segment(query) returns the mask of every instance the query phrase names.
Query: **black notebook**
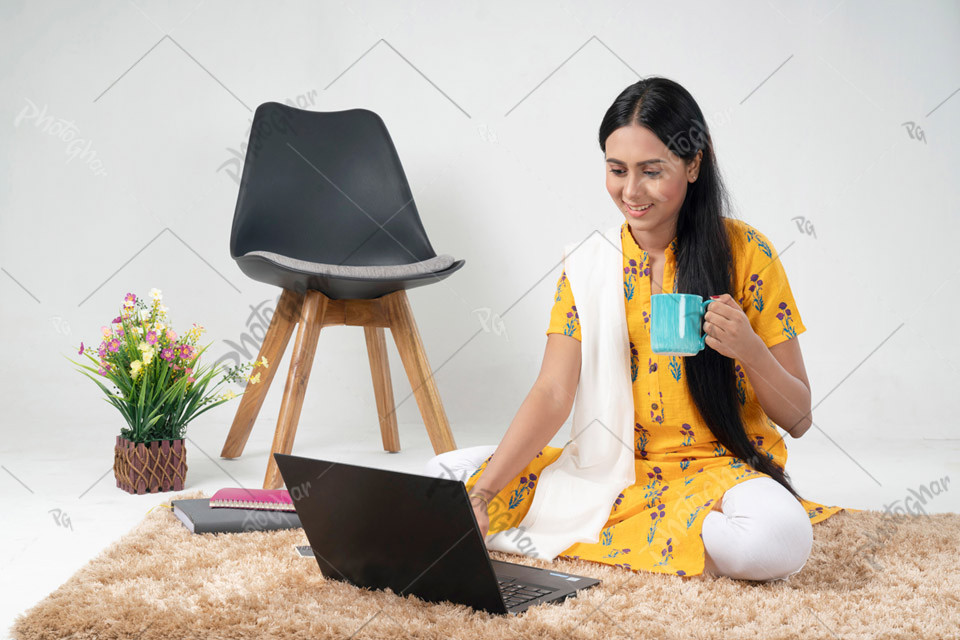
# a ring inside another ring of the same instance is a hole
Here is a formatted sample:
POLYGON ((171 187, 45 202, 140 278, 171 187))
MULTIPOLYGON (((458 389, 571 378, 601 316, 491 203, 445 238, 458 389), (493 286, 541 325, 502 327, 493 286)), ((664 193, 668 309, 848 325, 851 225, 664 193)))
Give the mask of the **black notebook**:
POLYGON ((303 527, 296 512, 237 508, 209 507, 209 498, 172 500, 171 504, 175 516, 193 533, 237 533, 251 531, 263 531, 303 527))

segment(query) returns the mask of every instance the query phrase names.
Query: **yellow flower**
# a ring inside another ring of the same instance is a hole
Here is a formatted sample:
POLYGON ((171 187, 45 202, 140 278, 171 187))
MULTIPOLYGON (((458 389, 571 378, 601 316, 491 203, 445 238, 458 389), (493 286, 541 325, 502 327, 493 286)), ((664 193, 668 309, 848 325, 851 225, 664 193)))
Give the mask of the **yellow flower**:
POLYGON ((223 395, 223 399, 230 400, 234 398, 237 394, 231 390, 227 390, 223 395))
POLYGON ((149 365, 153 358, 154 354, 154 350, 152 348, 142 353, 143 365, 149 365))
POLYGON ((150 297, 158 304, 162 297, 162 291, 156 288, 152 288, 149 293, 150 297))
POLYGON ((145 342, 139 342, 141 343, 137 346, 141 352, 145 352, 150 350, 151 349, 150 345, 145 342))
POLYGON ((142 363, 138 360, 139 361, 133 361, 130 366, 131 368, 131 375, 136 378, 140 371, 142 367, 142 363))
POLYGON ((261 366, 265 368, 269 368, 267 358, 265 357, 261 357, 259 364, 259 366, 261 366))
POLYGON ((255 384, 259 383, 260 379, 260 372, 248 377, 249 382, 253 384, 255 384))

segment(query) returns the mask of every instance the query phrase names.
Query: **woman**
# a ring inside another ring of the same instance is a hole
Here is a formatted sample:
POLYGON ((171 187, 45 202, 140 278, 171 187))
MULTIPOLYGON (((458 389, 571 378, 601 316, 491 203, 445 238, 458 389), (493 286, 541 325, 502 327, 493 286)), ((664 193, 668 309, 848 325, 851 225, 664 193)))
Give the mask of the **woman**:
MULTIPOLYGON (((702 573, 754 580, 784 579, 803 568, 812 546, 812 525, 841 510, 801 499, 784 473, 787 450, 774 422, 796 439, 811 426, 811 393, 796 335, 804 331, 782 263, 765 236, 746 223, 724 216, 730 209, 703 114, 691 95, 679 83, 653 76, 626 87, 600 123, 599 142, 605 157, 607 191, 625 219, 618 234, 622 256, 622 297, 629 351, 630 387, 620 398, 634 397, 628 479, 619 494, 599 492, 591 505, 568 506, 574 517, 552 521, 555 537, 542 536, 537 540, 572 543, 558 554, 627 568, 688 576, 702 573), (650 351, 650 296, 664 292, 693 293, 712 300, 703 319, 706 348, 694 356, 660 356, 650 351), (599 526, 583 525, 590 512, 600 514, 599 526), (564 539, 562 521, 576 532, 564 539)), ((591 316, 588 344, 575 298, 596 297, 590 267, 570 278, 569 251, 558 283, 540 375, 499 445, 458 449, 432 458, 426 468, 429 475, 464 478, 482 534, 522 536, 525 526, 544 528, 544 509, 565 510, 562 488, 598 486, 597 476, 577 485, 576 473, 589 474, 575 451, 546 446, 587 391, 599 399, 598 387, 620 379, 605 377, 617 359, 615 347, 598 357, 599 339, 613 335, 617 321, 591 316), (537 496, 547 476, 556 470, 552 495, 537 496), (598 373, 593 361, 608 363, 598 373)), ((608 303, 591 302, 593 309, 610 311, 608 303)), ((585 443, 606 433, 596 428, 585 443)), ((534 556, 518 543, 510 548, 534 556)), ((611 449, 607 462, 614 466, 616 455, 611 449)))

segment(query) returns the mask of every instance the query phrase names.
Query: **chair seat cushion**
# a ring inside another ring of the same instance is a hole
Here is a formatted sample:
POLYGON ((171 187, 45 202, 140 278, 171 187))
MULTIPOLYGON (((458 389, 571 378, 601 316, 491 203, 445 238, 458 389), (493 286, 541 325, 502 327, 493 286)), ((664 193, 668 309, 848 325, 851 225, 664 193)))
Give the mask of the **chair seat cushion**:
POLYGON ((444 254, 422 261, 407 264, 358 266, 323 263, 313 262, 289 257, 266 251, 251 251, 243 256, 259 256, 282 267, 310 274, 373 280, 393 280, 418 275, 439 272, 451 266, 456 261, 452 256, 444 254))

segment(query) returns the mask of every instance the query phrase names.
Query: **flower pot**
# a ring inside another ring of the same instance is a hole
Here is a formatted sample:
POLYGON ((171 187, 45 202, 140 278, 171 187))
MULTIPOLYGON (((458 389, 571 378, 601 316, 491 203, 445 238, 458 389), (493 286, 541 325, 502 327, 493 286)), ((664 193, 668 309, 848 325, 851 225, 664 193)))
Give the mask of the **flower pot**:
POLYGON ((130 493, 141 494, 164 491, 183 490, 187 468, 184 439, 155 441, 148 444, 132 442, 121 436, 117 436, 115 449, 114 470, 118 487, 130 493))

